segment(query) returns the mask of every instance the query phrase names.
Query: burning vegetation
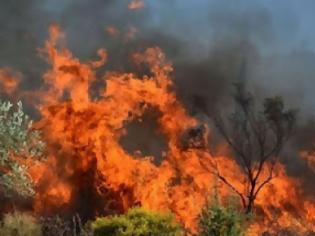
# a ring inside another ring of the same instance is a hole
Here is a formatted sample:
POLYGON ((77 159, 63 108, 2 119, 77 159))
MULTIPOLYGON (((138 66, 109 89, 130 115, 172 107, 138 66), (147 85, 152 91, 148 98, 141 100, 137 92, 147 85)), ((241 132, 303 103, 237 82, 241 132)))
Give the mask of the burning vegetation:
MULTIPOLYGON (((152 47, 131 56, 133 63, 147 71, 146 75, 109 71, 101 75, 104 85, 97 95, 91 95, 91 86, 100 75, 95 71, 107 64, 107 52, 103 49, 98 50, 99 60, 82 62, 73 55, 65 46, 65 37, 56 24, 49 28, 50 36, 41 52, 51 66, 43 76, 44 87, 31 96, 38 100, 36 107, 41 117, 31 128, 40 131, 45 145, 45 160, 35 161, 30 157, 23 161, 34 184, 34 193, 27 207, 18 203, 16 207, 30 210, 38 217, 51 217, 58 214, 69 216, 80 215, 77 225, 99 217, 122 214, 135 207, 141 207, 159 212, 171 211, 187 236, 199 234, 200 216, 214 194, 224 205, 231 196, 235 196, 236 209, 246 216, 246 235, 286 235, 293 234, 307 235, 314 231, 315 201, 304 194, 301 180, 288 175, 285 165, 280 162, 281 150, 288 139, 294 126, 295 113, 285 108, 281 98, 266 99, 263 113, 255 113, 252 96, 247 96, 239 86, 235 99, 238 104, 241 116, 230 117, 227 123, 234 126, 229 129, 221 116, 216 117, 215 122, 219 132, 223 135, 221 155, 215 155, 209 144, 215 131, 208 124, 190 115, 175 94, 172 73, 174 67, 160 48, 152 47), (141 120, 146 113, 154 111, 159 132, 165 140, 166 147, 158 164, 154 156, 127 152, 120 142, 127 132, 126 126, 136 120, 141 120)), ((9 69, 0 70, 1 86, 5 93, 11 95, 18 86, 20 77, 14 80, 9 69)), ((134 9, 143 7, 143 1, 133 1, 128 8, 134 9)), ((303 157, 312 165, 313 158, 303 153, 303 157)), ((115 35, 119 32, 113 28, 108 28, 109 34, 115 35)), ((179 234, 178 228, 174 225, 175 235, 179 234)), ((216 213, 221 214, 220 208, 214 208, 216 213)), ((32 93, 24 92, 21 97, 32 93)))

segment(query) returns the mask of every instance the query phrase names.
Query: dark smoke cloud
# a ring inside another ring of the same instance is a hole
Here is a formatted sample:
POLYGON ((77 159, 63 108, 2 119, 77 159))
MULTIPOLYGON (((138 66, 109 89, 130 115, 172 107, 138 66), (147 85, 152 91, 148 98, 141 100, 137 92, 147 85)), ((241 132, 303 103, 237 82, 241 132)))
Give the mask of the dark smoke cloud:
MULTIPOLYGON (((53 22, 58 23, 67 35, 68 46, 80 59, 87 60, 93 58, 98 48, 105 47, 109 52, 109 62, 103 70, 131 70, 141 73, 130 62, 130 53, 152 46, 160 46, 175 65, 174 79, 177 93, 192 115, 206 114, 210 118, 216 108, 232 106, 229 99, 232 92, 232 83, 237 81, 244 58, 247 63, 247 78, 249 88, 260 98, 277 94, 282 95, 289 106, 300 108, 300 127, 289 154, 292 164, 297 162, 297 150, 306 147, 305 143, 315 139, 313 122, 308 122, 314 115, 315 100, 313 96, 315 68, 315 39, 315 33, 312 28, 314 1, 296 1, 292 0, 282 1, 260 0, 256 1, 246 0, 200 0, 196 1, 182 0, 145 0, 145 8, 131 11, 127 8, 129 0, 93 0, 89 1, 81 0, 25 0, 0 1, 0 67, 11 67, 21 72, 24 76, 23 88, 36 89, 40 86, 40 78, 47 66, 37 54, 37 49, 42 46, 47 34, 47 26, 53 22), (120 31, 119 37, 109 37, 105 30, 109 26, 114 26, 120 31), (132 27, 138 29, 134 39, 125 40, 125 36, 132 27)), ((301 172, 292 170, 297 174, 301 172)))

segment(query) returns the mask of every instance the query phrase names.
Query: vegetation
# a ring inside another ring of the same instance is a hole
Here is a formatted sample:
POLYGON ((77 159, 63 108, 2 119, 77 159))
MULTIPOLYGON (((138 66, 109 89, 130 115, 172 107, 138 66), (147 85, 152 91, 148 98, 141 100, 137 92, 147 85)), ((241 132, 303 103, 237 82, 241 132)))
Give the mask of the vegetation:
POLYGON ((152 212, 142 208, 132 208, 124 215, 114 216, 96 219, 91 225, 95 236, 146 236, 144 235, 157 236, 163 235, 166 236, 173 236, 182 235, 182 231, 178 224, 176 224, 174 219, 171 214, 163 214, 152 212))
POLYGON ((15 213, 5 215, 0 227, 0 236, 40 236, 42 235, 41 231, 41 227, 39 223, 37 221, 35 217, 26 213, 14 212, 15 213))
MULTIPOLYGON (((295 123, 295 112, 291 110, 285 110, 283 100, 279 97, 269 98, 264 101, 262 111, 256 112, 253 96, 249 93, 245 93, 240 85, 236 85, 236 94, 234 98, 238 108, 228 119, 228 123, 220 116, 215 117, 216 126, 233 151, 237 160, 247 177, 246 190, 242 192, 238 191, 226 178, 216 171, 218 178, 233 189, 240 197, 246 213, 251 213, 257 196, 262 188, 271 181, 280 152, 290 135, 295 123), (267 170, 269 174, 265 179, 261 178, 262 173, 267 170)), ((132 208, 125 214, 98 218, 86 226, 82 223, 79 215, 66 219, 58 217, 44 218, 39 221, 31 215, 24 213, 16 212, 4 215, 0 224, 0 236, 48 236, 52 235, 77 236, 177 236, 185 235, 183 230, 170 213, 164 214, 150 211, 143 208, 132 208)), ((0 194, 10 197, 17 194, 22 197, 30 197, 34 195, 33 183, 27 172, 27 168, 23 163, 24 158, 31 158, 35 160, 41 160, 44 145, 38 131, 32 130, 32 121, 24 114, 21 101, 14 107, 10 102, 0 102, 0 194)), ((199 230, 200 236, 245 236, 246 215, 233 204, 222 205, 216 193, 214 199, 207 204, 202 211, 199 222, 199 230)), ((197 127, 191 134, 198 145, 194 144, 194 148, 203 148, 204 144, 198 140, 203 132, 203 127, 197 127)))
POLYGON ((236 91, 234 98, 236 106, 235 112, 225 119, 218 115, 215 119, 215 123, 219 131, 234 153, 234 156, 242 169, 246 177, 245 191, 239 191, 232 185, 230 181, 223 176, 216 169, 216 173, 220 180, 233 189, 241 198, 246 213, 250 213, 253 209, 257 196, 263 187, 271 181, 274 176, 274 172, 277 161, 278 163, 279 154, 288 140, 292 132, 296 119, 296 111, 292 110, 286 110, 283 101, 281 97, 274 97, 265 99, 263 103, 263 111, 257 111, 255 106, 254 97, 249 93, 244 90, 244 84, 240 83, 235 85, 236 91))
POLYGON ((60 236, 58 235, 65 236, 88 236, 92 235, 90 228, 86 227, 83 226, 81 219, 79 216, 80 215, 76 215, 71 218, 66 219, 58 216, 48 217, 42 218, 41 221, 42 228, 42 232, 44 236, 60 236))
POLYGON ((41 157, 41 152, 44 145, 40 138, 39 132, 31 130, 32 123, 29 119, 27 115, 24 114, 21 101, 17 103, 17 109, 13 109, 13 105, 9 102, 0 102, 0 187, 2 187, 5 195, 10 196, 14 193, 24 197, 32 196, 34 192, 31 179, 28 175, 26 166, 19 162, 18 158, 32 157, 39 158, 41 157))
POLYGON ((239 211, 234 203, 232 202, 226 207, 221 204, 219 200, 217 194, 213 200, 208 203, 204 208, 200 216, 199 224, 200 236, 241 236, 245 235, 245 222, 246 218, 244 214, 239 211))

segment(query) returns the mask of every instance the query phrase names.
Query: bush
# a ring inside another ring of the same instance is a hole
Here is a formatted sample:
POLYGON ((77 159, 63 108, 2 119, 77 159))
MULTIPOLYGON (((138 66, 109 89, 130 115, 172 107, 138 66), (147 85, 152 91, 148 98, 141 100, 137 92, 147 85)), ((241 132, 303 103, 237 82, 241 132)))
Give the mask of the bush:
POLYGON ((95 236, 150 236, 174 236, 183 235, 180 227, 175 221, 171 214, 163 214, 152 212, 142 208, 137 208, 132 208, 124 215, 115 216, 100 218, 96 219, 91 225, 93 231, 95 236))
POLYGON ((49 217, 41 218, 42 231, 44 236, 84 236, 93 235, 89 232, 90 230, 91 229, 86 229, 82 224, 81 219, 79 215, 76 215, 71 218, 60 217, 58 216, 49 217))
POLYGON ((207 204, 204 208, 200 216, 199 225, 200 236, 241 236, 245 235, 245 215, 238 210, 235 204, 231 204, 227 207, 223 206, 216 197, 215 200, 207 204))
POLYGON ((27 115, 24 114, 22 104, 21 102, 18 103, 16 109, 13 109, 13 105, 9 102, 0 102, 0 187, 4 189, 4 193, 9 197, 13 194, 17 194, 23 197, 28 197, 34 194, 33 184, 31 179, 27 172, 27 167, 17 160, 17 156, 19 158, 25 157, 40 158, 44 144, 41 140, 39 132, 31 129, 32 123, 27 115))
POLYGON ((0 232, 0 236, 40 236, 42 235, 41 231, 41 227, 34 217, 28 214, 24 213, 14 212, 14 213, 5 215, 2 222, 1 223, 0 232))

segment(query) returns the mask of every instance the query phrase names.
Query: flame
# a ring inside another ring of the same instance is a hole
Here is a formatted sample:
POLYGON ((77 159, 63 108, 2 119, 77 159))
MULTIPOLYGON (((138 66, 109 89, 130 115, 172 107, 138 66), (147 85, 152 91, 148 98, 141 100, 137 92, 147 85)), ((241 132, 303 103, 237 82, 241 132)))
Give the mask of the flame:
MULTIPOLYGON (((212 156, 205 146, 200 148, 183 148, 182 141, 186 131, 197 126, 199 122, 188 114, 173 92, 173 81, 171 75, 173 68, 163 52, 158 48, 149 48, 142 53, 135 53, 132 58, 137 65, 149 67, 150 73, 141 77, 132 73, 107 72, 103 78, 105 85, 97 99, 91 97, 89 92, 91 83, 96 81, 95 70, 106 63, 108 53, 103 49, 98 51, 99 60, 82 63, 64 45, 64 35, 56 24, 49 29, 50 36, 41 52, 46 58, 51 67, 43 76, 45 90, 40 93, 42 102, 38 108, 42 118, 35 124, 35 128, 41 129, 47 145, 47 162, 30 166, 30 173, 34 180, 37 190, 34 202, 34 209, 39 215, 82 210, 88 217, 125 211, 133 205, 142 205, 154 210, 171 210, 183 226, 193 232, 197 231, 198 216, 207 199, 213 192, 214 185, 218 182, 216 176, 211 173, 215 161, 221 172, 239 191, 243 191, 245 176, 235 161, 227 155, 212 156), (157 121, 160 131, 165 135, 167 142, 167 150, 159 167, 152 162, 153 157, 148 156, 140 158, 129 153, 121 146, 120 139, 126 132, 125 125, 142 116, 151 108, 158 110, 160 115, 157 121)), ((278 163, 276 176, 262 191, 257 200, 258 217, 251 226, 249 235, 259 235, 265 231, 291 227, 303 233, 314 228, 315 205, 313 200, 304 198, 300 180, 288 176, 284 166, 278 163)), ((231 191, 226 185, 219 183, 219 192, 222 197, 230 195, 231 191)), ((204 135, 205 143, 209 131, 207 127, 204 135)), ((268 171, 264 170, 262 179, 268 175, 268 171)))
POLYGON ((112 26, 107 26, 105 30, 108 35, 112 37, 117 37, 120 33, 120 32, 116 27, 112 26))
POLYGON ((131 1, 128 5, 128 7, 131 11, 132 10, 140 9, 145 7, 145 5, 144 1, 140 0, 133 0, 135 1, 131 1))
POLYGON ((9 68, 0 68, 0 84, 1 92, 4 93, 9 96, 13 95, 13 94, 17 89, 22 77, 20 73, 13 71, 9 68))

